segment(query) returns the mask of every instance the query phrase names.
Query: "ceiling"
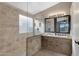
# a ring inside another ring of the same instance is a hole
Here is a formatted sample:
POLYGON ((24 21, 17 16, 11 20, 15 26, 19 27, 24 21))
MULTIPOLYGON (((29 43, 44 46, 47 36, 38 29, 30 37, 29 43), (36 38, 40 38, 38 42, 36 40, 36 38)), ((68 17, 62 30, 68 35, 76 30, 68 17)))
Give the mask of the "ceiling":
POLYGON ((49 8, 35 15, 39 15, 46 16, 47 17, 48 15, 48 17, 54 15, 60 14, 69 15, 70 14, 70 10, 72 2, 61 2, 57 4, 52 7, 49 8))
POLYGON ((35 14, 36 14, 49 8, 59 3, 60 2, 5 2, 11 5, 24 11, 34 15, 35 14))

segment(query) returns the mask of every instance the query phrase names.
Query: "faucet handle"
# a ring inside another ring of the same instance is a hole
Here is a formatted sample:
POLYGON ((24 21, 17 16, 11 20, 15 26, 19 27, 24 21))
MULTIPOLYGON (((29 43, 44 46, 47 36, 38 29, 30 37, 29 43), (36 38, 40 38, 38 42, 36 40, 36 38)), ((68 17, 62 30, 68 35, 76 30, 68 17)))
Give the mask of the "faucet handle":
POLYGON ((75 39, 75 43, 79 45, 79 41, 76 41, 75 39))

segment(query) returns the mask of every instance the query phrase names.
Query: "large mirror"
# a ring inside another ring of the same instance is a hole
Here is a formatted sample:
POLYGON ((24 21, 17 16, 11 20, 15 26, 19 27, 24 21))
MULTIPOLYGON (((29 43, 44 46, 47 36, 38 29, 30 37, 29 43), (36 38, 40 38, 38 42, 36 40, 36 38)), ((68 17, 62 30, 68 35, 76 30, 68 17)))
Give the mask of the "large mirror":
POLYGON ((50 18, 46 18, 45 21, 45 32, 49 32, 54 33, 52 32, 57 33, 70 33, 70 15, 64 15, 66 16, 62 16, 50 18))
POLYGON ((70 18, 67 14, 67 16, 57 17, 56 22, 56 32, 59 33, 69 33, 70 31, 70 18))
POLYGON ((48 32, 54 32, 54 18, 49 18, 45 20, 45 24, 46 26, 45 27, 45 31, 48 32))

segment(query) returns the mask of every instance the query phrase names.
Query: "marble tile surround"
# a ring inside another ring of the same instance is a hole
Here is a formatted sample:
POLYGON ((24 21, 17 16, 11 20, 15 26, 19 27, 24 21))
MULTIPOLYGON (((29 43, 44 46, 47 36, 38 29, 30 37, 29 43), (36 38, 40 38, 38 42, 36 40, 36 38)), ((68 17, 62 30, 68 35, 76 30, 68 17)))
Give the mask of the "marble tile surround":
POLYGON ((41 49, 41 35, 37 35, 35 36, 34 36, 27 38, 28 42, 27 44, 28 52, 28 56, 31 56, 37 52, 41 49))
POLYGON ((12 56, 16 55, 14 56, 22 55, 26 55, 26 38, 27 34, 19 34, 19 22, 18 24, 19 20, 19 14, 24 12, 20 11, 19 11, 16 9, 3 3, 0 3, 0 55, 5 56, 5 55, 8 56, 12 56))

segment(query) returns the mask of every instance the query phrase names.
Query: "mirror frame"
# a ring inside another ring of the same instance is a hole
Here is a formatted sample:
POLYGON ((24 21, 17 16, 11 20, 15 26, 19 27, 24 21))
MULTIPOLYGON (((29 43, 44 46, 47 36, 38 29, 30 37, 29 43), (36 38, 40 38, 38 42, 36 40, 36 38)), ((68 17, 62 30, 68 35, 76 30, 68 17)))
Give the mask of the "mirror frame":
MULTIPOLYGON (((54 32, 51 32, 52 33, 61 33, 66 34, 70 34, 71 26, 71 19, 70 15, 65 15, 63 16, 53 17, 49 18, 45 18, 45 32, 47 32, 46 29, 46 20, 50 19, 54 19, 54 32), (68 28, 68 32, 57 32, 56 30, 57 24, 56 26, 57 21, 57 18, 61 18, 62 17, 68 17, 68 21, 69 27, 68 28)), ((49 32, 49 33, 50 33, 50 32, 49 32)))
POLYGON ((53 32, 49 32, 50 33, 55 33, 55 18, 45 18, 45 32, 47 32, 49 31, 46 31, 46 20, 50 19, 54 19, 54 31, 53 32))

